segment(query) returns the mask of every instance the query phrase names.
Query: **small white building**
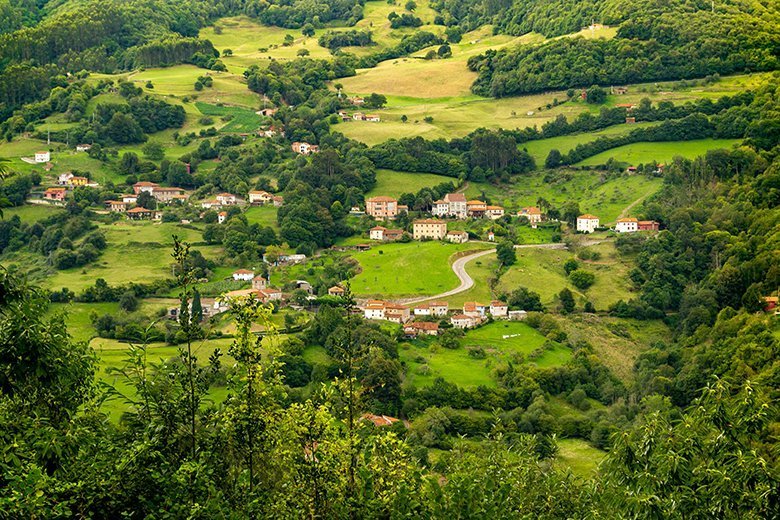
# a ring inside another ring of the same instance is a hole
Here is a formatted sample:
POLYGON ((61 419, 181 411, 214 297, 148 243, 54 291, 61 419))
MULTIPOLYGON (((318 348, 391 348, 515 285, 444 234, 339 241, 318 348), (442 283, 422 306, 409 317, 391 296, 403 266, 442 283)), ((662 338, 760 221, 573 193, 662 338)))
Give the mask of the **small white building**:
POLYGON ((369 300, 366 304, 363 309, 364 313, 364 318, 370 320, 385 320, 385 302, 380 300, 369 300))
POLYGON ((616 221, 615 231, 621 233, 630 233, 638 231, 638 219, 634 218, 623 218, 616 221))
POLYGON ((487 240, 491 242, 494 242, 495 240, 495 236, 494 232, 490 231, 487 235, 487 240))
POLYGON ((458 243, 460 244, 468 242, 469 238, 468 233, 464 231, 456 230, 452 230, 447 232, 446 236, 446 240, 452 243, 458 243))
POLYGON ((92 145, 88 144, 78 144, 76 147, 76 151, 79 152, 88 152, 92 147, 92 145))
POLYGON ((273 202, 273 196, 271 193, 261 190, 253 190, 248 192, 248 200, 250 204, 264 205, 273 202))
POLYGON ((217 218, 218 224, 222 224, 227 220, 227 216, 228 216, 227 212, 226 212, 223 211, 218 213, 217 218))
POLYGON ((508 313, 508 306, 506 303, 499 301, 492 301, 489 310, 490 314, 494 317, 507 317, 508 313))
POLYGON ((251 281, 255 276, 254 271, 240 269, 232 273, 232 278, 236 281, 251 281))
POLYGON ((384 238, 384 234, 387 229, 381 226, 377 226, 370 229, 369 233, 369 237, 371 240, 375 240, 382 241, 384 238))
POLYGON ((591 233, 595 231, 599 226, 599 219, 596 215, 584 214, 577 217, 576 226, 576 231, 586 233, 591 233))
POLYGON ((132 194, 126 194, 122 196, 122 202, 129 204, 133 204, 137 203, 137 196, 132 194))
POLYGON ((238 203, 238 199, 235 195, 228 193, 219 193, 214 199, 221 205, 234 205, 238 203))
POLYGON ((34 162, 37 163, 45 163, 49 162, 51 158, 50 156, 50 152, 48 151, 39 151, 34 153, 34 162))
POLYGON ((74 176, 72 172, 67 172, 60 174, 58 177, 58 181, 57 181, 59 185, 68 185, 74 176))
POLYGON ((512 311, 509 311, 508 314, 509 320, 514 321, 520 321, 524 320, 527 316, 527 311, 523 310, 516 310, 512 311))

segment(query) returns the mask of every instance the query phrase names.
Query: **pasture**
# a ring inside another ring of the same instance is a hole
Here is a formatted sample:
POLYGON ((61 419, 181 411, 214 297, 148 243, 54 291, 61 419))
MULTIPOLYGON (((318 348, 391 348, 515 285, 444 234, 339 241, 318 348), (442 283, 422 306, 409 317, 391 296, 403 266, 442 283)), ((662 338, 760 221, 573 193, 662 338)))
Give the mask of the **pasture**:
POLYGON ((45 205, 23 205, 25 206, 3 208, 4 220, 8 220, 17 215, 23 223, 33 223, 47 218, 58 213, 63 210, 61 207, 45 205))
POLYGON ((360 296, 395 297, 422 295, 432 295, 455 288, 459 282, 450 265, 456 252, 489 248, 487 244, 451 244, 438 241, 430 241, 422 242, 416 241, 407 243, 376 244, 368 251, 351 254, 360 264, 362 272, 351 280, 353 294, 360 296))
POLYGON ((243 133, 256 132, 263 122, 264 118, 253 111, 245 108, 229 106, 219 106, 200 102, 195 103, 198 110, 205 116, 214 116, 226 121, 225 125, 220 127, 220 132, 227 133, 243 133))
POLYGON ((721 148, 728 149, 740 143, 741 139, 702 139, 700 140, 664 142, 644 142, 634 143, 614 148, 598 154, 579 162, 574 166, 596 166, 605 164, 611 158, 617 161, 631 165, 655 162, 663 163, 671 161, 674 157, 679 156, 690 159, 703 155, 708 151, 721 148))
POLYGON ((374 188, 366 194, 366 198, 379 195, 397 197, 405 193, 415 193, 423 188, 435 186, 442 183, 451 182, 457 186, 458 180, 457 178, 425 173, 413 173, 382 169, 377 169, 376 174, 376 184, 374 188))
POLYGON ((457 349, 446 349, 428 340, 418 341, 403 345, 399 353, 407 368, 404 385, 422 386, 430 384, 439 376, 466 389, 478 386, 496 387, 494 369, 511 361, 517 364, 530 363, 540 366, 552 366, 565 363, 571 355, 571 351, 566 347, 556 345, 548 349, 541 348, 545 342, 544 336, 524 323, 501 321, 468 331, 460 341, 461 347, 457 349), (481 353, 477 355, 472 354, 473 349, 481 349, 481 353))

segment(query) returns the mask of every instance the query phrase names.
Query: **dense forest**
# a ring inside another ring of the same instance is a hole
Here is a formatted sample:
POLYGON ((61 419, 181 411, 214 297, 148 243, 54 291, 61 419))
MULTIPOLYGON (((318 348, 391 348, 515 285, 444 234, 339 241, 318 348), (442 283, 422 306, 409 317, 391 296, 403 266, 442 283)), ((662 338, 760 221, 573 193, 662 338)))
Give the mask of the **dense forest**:
POLYGON ((594 22, 619 26, 614 39, 561 38, 539 45, 529 45, 494 51, 470 58, 469 67, 480 74, 472 89, 477 94, 498 97, 560 89, 681 79, 750 71, 775 70, 779 65, 777 27, 780 22, 780 13, 774 4, 734 2, 716 3, 704 2, 678 2, 657 6, 644 2, 587 2, 584 9, 579 1, 575 10, 567 0, 552 3, 514 2, 505 10, 487 1, 477 15, 475 3, 443 2, 439 8, 453 21, 464 19, 467 23, 478 24, 491 20, 496 22, 496 31, 519 35, 533 30, 549 37, 576 32, 594 22))

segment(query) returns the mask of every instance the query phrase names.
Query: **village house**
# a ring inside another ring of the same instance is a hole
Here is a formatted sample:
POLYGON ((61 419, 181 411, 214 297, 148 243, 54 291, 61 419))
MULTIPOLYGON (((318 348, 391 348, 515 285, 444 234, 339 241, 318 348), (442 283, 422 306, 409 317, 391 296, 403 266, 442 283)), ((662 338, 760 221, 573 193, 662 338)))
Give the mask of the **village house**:
POLYGON ((222 224, 226 221, 228 216, 227 212, 223 211, 222 211, 217 214, 217 222, 218 224, 222 224))
POLYGON ((221 305, 229 308, 230 300, 237 298, 243 298, 248 297, 256 299, 263 303, 268 303, 272 301, 281 301, 282 297, 282 292, 277 289, 269 288, 260 290, 251 288, 253 289, 247 289, 230 291, 224 294, 218 299, 221 305))
POLYGON ((160 186, 152 188, 151 194, 157 201, 162 202, 168 202, 181 199, 185 195, 185 191, 181 188, 175 187, 158 187, 160 186))
POLYGON ((385 320, 401 324, 407 322, 410 318, 410 309, 406 306, 389 302, 385 302, 385 320))
POLYGON ((507 317, 508 313, 508 305, 505 303, 497 300, 491 302, 489 309, 489 313, 495 318, 500 317, 507 317))
POLYGON ((635 218, 622 218, 617 220, 615 228, 615 231, 621 233, 629 233, 638 231, 638 220, 635 218))
POLYGON ((655 221, 649 220, 651 221, 639 221, 637 226, 639 231, 659 231, 659 223, 655 221))
POLYGON ((268 288, 268 280, 261 275, 257 275, 252 278, 251 285, 253 289, 258 290, 263 290, 268 288))
POLYGON ((414 316, 435 316, 439 317, 447 315, 449 310, 448 303, 446 302, 433 302, 422 304, 414 308, 414 316))
MULTIPOLYGON (((222 312, 224 312, 229 309, 215 298, 201 298, 202 320, 205 321, 214 316, 222 312)), ((169 307, 167 313, 167 318, 173 320, 178 320, 180 309, 177 305, 176 307, 169 307)), ((192 312, 192 301, 190 301, 189 308, 190 312, 192 312)))
POLYGON ((440 240, 444 238, 447 232, 447 223, 443 221, 432 219, 418 219, 413 222, 413 239, 418 240, 427 239, 440 240))
POLYGON ((162 212, 147 209, 142 207, 136 207, 125 212, 128 219, 133 220, 161 220, 162 216, 162 212))
POLYGON ((328 291, 328 295, 331 296, 340 297, 344 295, 345 294, 345 290, 341 287, 337 285, 334 286, 329 288, 328 291))
POLYGON ((155 188, 159 188, 159 184, 151 182, 145 181, 141 181, 134 184, 133 187, 134 194, 138 195, 142 192, 149 193, 151 195, 155 188))
POLYGON ((518 216, 526 217, 528 220, 532 228, 536 228, 538 224, 542 221, 542 214, 540 208, 536 207, 524 207, 518 212, 518 216))
POLYGON ((445 217, 452 217, 461 219, 465 219, 467 216, 467 203, 465 195, 461 193, 452 193, 444 195, 444 199, 434 202, 432 213, 434 216, 445 217))
POLYGON ((275 137, 276 135, 280 135, 284 136, 284 132, 282 127, 272 125, 267 129, 262 129, 258 131, 258 135, 269 138, 275 137))
POLYGON ((282 206, 284 202, 284 198, 283 197, 278 195, 274 195, 272 198, 273 205, 274 207, 278 207, 282 206))
POLYGON ((475 218, 480 218, 484 217, 487 210, 487 205, 484 201, 476 200, 472 200, 467 202, 466 206, 467 208, 467 216, 475 218))
POLYGON ((51 159, 50 152, 48 151, 39 151, 34 153, 34 162, 37 163, 46 163, 50 161, 51 159))
POLYGON ((253 190, 248 192, 248 200, 250 204, 255 205, 264 205, 273 202, 273 195, 267 191, 259 190, 253 190))
POLYGON ((385 320, 385 302, 380 300, 369 300, 365 305, 363 309, 364 313, 364 318, 368 320, 385 320))
POLYGON ((410 337, 415 337, 419 335, 424 335, 437 336, 439 331, 439 324, 434 322, 412 322, 404 325, 404 334, 410 337))
POLYGON ((282 291, 276 288, 266 287, 268 288, 258 290, 256 289, 260 300, 265 303, 271 301, 281 301, 283 295, 282 291))
POLYGON ((523 310, 511 310, 509 311, 508 312, 508 316, 510 321, 521 321, 527 318, 527 311, 523 310))
POLYGON ((57 182, 58 184, 63 186, 68 184, 69 182, 74 176, 72 172, 64 172, 58 176, 58 180, 57 182))
POLYGON ((474 317, 461 314, 456 314, 451 317, 450 321, 454 328, 463 329, 472 328, 478 325, 480 321, 478 317, 474 317))
POLYGON ((364 98, 360 97, 353 97, 348 99, 349 102, 354 105, 359 106, 364 104, 365 102, 364 98))
POLYGON ((503 207, 499 206, 491 205, 487 205, 485 213, 485 217, 489 218, 492 220, 496 220, 504 216, 505 212, 503 207))
POLYGON ((395 219, 398 213, 398 207, 397 200, 391 197, 383 196, 371 197, 373 198, 366 199, 366 214, 373 217, 375 220, 390 219, 390 220, 395 219))
POLYGON ((44 191, 43 198, 47 200, 54 201, 64 201, 66 196, 67 191, 66 188, 59 188, 51 187, 53 188, 48 188, 44 191))
POLYGON ((78 144, 76 147, 76 151, 79 152, 87 152, 92 149, 92 145, 88 144, 78 144))
POLYGON ((591 233, 595 231, 599 226, 599 218, 596 216, 588 214, 584 214, 577 217, 576 226, 576 231, 586 233, 591 233))
POLYGON ((269 262, 268 258, 266 254, 263 255, 263 260, 265 263, 269 263, 273 265, 283 265, 296 264, 305 261, 307 255, 302 254, 277 255, 275 262, 269 262))
POLYGON ((204 209, 219 209, 223 206, 215 199, 209 199, 211 200, 207 200, 201 201, 200 206, 204 209))
POLYGON ((315 145, 305 142, 295 142, 291 144, 292 150, 296 153, 303 155, 307 155, 319 152, 319 146, 315 145))
POLYGON ((137 195, 126 194, 122 196, 122 202, 126 203, 127 204, 136 204, 137 202, 137 195))
POLYGON ((352 115, 352 119, 356 121, 360 121, 364 120, 365 116, 360 112, 356 112, 352 115))
POLYGON ((221 193, 216 195, 215 199, 220 205, 225 206, 234 205, 238 204, 240 199, 237 198, 236 195, 229 193, 221 193))
POLYGON ((495 235, 493 231, 489 231, 487 235, 487 240, 490 242, 494 242, 495 240, 495 235))
POLYGON ((380 241, 384 240, 384 234, 388 229, 381 226, 375 226, 369 230, 369 238, 372 240, 376 240, 380 241))
POLYGON ((371 122, 380 122, 381 120, 380 116, 375 114, 368 114, 363 117, 364 121, 371 122))
POLYGON ((405 232, 401 229, 386 229, 383 233, 382 241, 395 241, 400 240, 403 236, 405 232))
POLYGON ((447 232, 446 237, 447 240, 452 243, 458 243, 460 244, 468 242, 469 236, 467 232, 459 230, 452 230, 447 232))
POLYGON ((90 184, 90 182, 88 178, 80 176, 72 176, 67 180, 66 185, 74 187, 82 186, 86 186, 90 184))
POLYGON ((105 204, 108 210, 111 212, 123 213, 127 211, 127 206, 128 204, 122 201, 110 200, 106 200, 105 204))
POLYGON ((468 316, 475 317, 484 317, 486 310, 486 305, 476 302, 465 302, 463 306, 463 314, 468 316))
POLYGON ((255 276, 254 271, 242 269, 240 269, 233 272, 232 275, 233 280, 238 281, 251 281, 255 276))

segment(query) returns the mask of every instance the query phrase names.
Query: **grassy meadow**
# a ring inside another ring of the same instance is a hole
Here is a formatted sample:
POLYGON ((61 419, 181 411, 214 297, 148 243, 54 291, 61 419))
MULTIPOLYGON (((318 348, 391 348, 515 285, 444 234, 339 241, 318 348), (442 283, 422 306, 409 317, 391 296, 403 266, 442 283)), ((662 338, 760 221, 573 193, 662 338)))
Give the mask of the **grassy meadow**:
POLYGON ((668 162, 675 157, 679 156, 690 159, 706 154, 706 151, 723 148, 728 149, 740 143, 742 139, 702 139, 700 140, 665 142, 646 142, 634 143, 614 148, 588 158, 576 164, 575 166, 596 166, 605 164, 611 158, 624 163, 634 165, 656 161, 660 163, 668 162))
POLYGON ((435 186, 442 183, 451 182, 457 186, 458 178, 426 173, 415 173, 405 172, 383 169, 377 169, 376 174, 376 184, 374 188, 366 194, 366 198, 380 195, 398 197, 405 193, 415 193, 423 188, 435 186))
POLYGON ((459 282, 450 267, 454 254, 463 251, 484 249, 490 247, 485 244, 452 244, 435 241, 419 242, 378 244, 368 251, 355 253, 351 255, 359 262, 362 272, 351 281, 353 293, 360 296, 371 296, 394 297, 437 294, 457 287, 459 282))

